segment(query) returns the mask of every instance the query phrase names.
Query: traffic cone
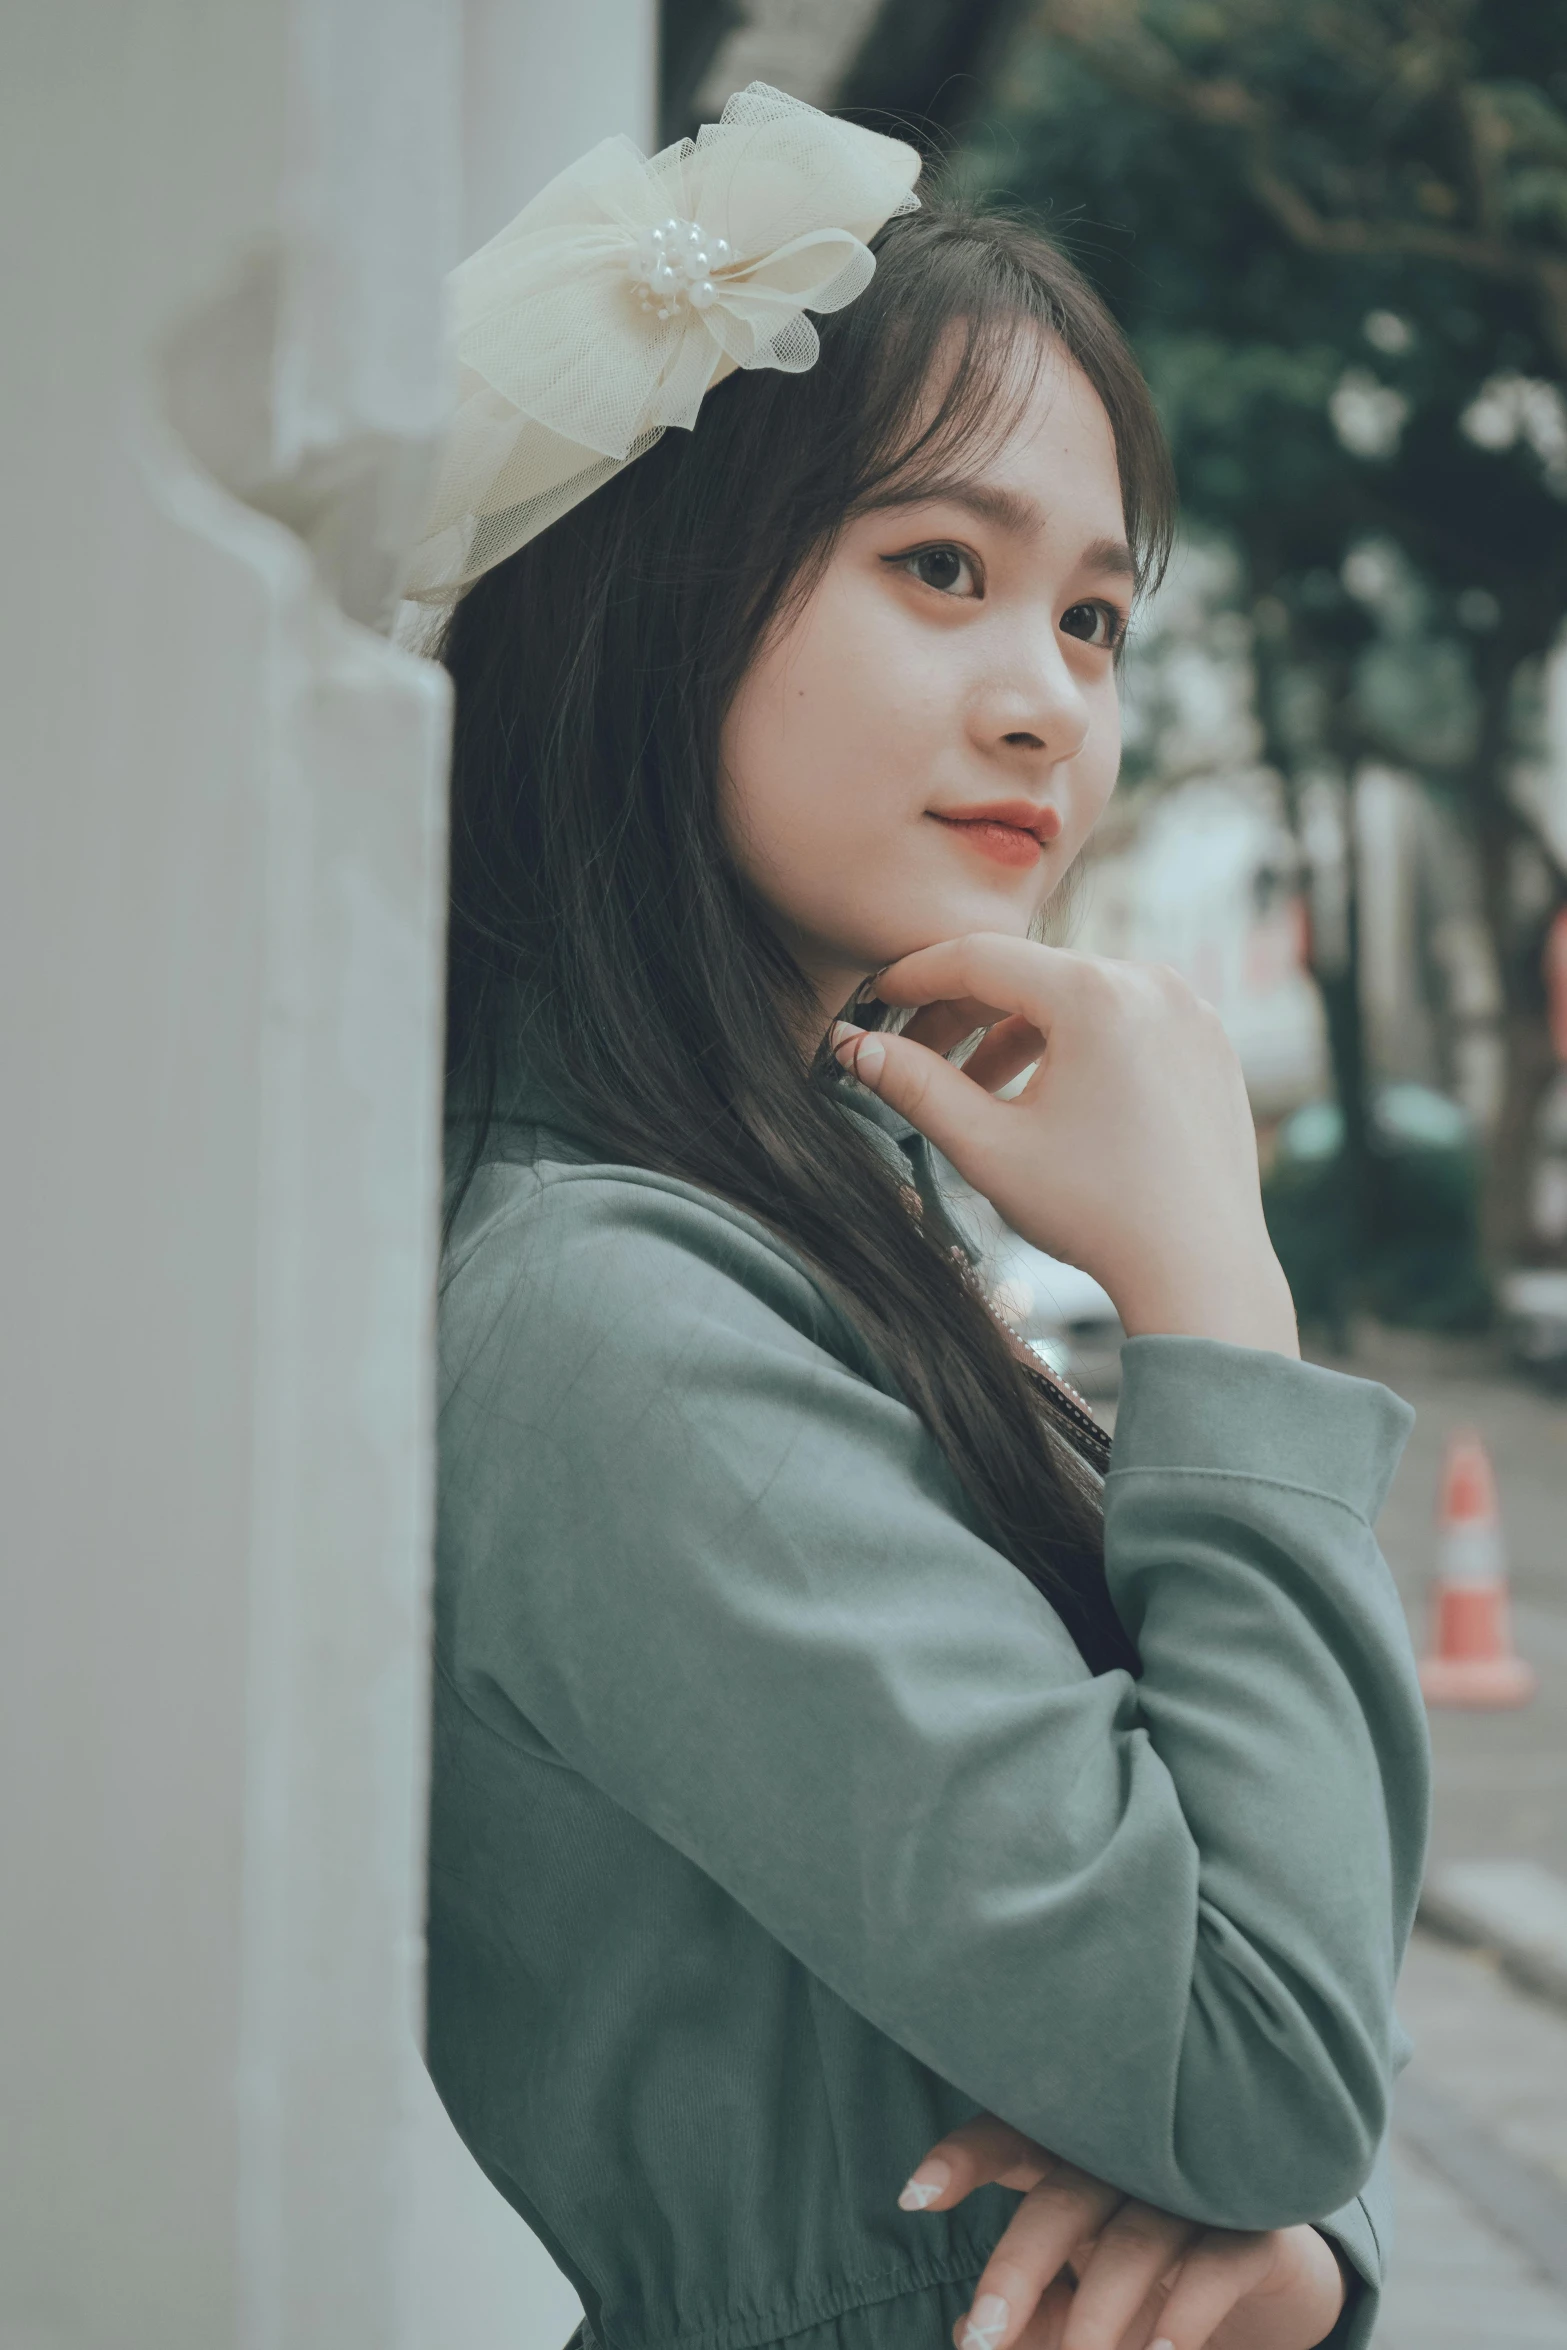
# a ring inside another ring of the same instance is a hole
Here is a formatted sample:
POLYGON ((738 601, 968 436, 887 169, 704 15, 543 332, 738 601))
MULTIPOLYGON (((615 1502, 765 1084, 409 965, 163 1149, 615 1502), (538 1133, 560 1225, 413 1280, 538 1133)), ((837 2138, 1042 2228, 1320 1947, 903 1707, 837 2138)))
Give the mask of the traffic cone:
POLYGON ((1465 1430, 1450 1437, 1446 1450, 1438 1515, 1438 1551, 1431 1597, 1431 1640, 1420 1666, 1421 1684, 1429 1704, 1480 1707, 1521 1706, 1534 1692, 1537 1677, 1513 1650, 1505 1557, 1494 1476, 1485 1446, 1477 1433, 1465 1430))

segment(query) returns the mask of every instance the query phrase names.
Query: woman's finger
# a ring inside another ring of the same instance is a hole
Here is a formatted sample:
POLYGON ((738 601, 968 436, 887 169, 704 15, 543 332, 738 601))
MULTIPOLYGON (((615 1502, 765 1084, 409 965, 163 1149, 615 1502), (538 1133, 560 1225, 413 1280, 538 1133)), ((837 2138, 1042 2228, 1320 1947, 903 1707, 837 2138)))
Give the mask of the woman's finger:
POLYGON ((914 951, 879 974, 875 984, 879 999, 890 1006, 901 1007, 967 999, 984 1008, 991 1022, 1011 1013, 1026 1013, 1045 1031, 1063 1004, 1093 971, 1093 963, 1080 955, 1003 934, 978 932, 914 951))
POLYGON ((1055 2163, 1042 2181, 1027 2193, 994 2248, 976 2286, 970 2311, 952 2330, 957 2350, 1011 2350, 1064 2265, 1093 2240, 1123 2199, 1120 2191, 1064 2163, 1055 2163))
POLYGON ((1267 2275, 1275 2255, 1272 2237, 1210 2230, 1187 2251, 1159 2321, 1159 2331, 1151 2350, 1202 2350, 1239 2301, 1255 2290, 1267 2275))
POLYGON ((1179 2263, 1183 2253, 1200 2231, 1187 2221, 1138 2201, 1127 2201, 1110 2216, 1080 2268, 1078 2285, 1063 2333, 1062 2350, 1117 2350, 1128 2328, 1156 2288, 1179 2263))
POLYGON ((1061 2350, 1065 2325, 1069 2317, 1075 2288, 1070 2270, 1064 2272, 1046 2291, 1035 2311, 1014 2343, 1013 2350, 1061 2350))
POLYGON ((980 2185, 993 2183, 1027 2190, 1036 2184, 1053 2162, 1033 2141, 993 2115, 983 2114, 950 2133, 927 2151, 898 2196, 900 2207, 911 2210, 949 2209, 980 2185))
POLYGON ((906 1037, 867 1032, 839 1022, 833 1032, 833 1049, 841 1064, 934 1143, 967 1180, 974 1146, 1007 1111, 988 1092, 940 1055, 906 1037))

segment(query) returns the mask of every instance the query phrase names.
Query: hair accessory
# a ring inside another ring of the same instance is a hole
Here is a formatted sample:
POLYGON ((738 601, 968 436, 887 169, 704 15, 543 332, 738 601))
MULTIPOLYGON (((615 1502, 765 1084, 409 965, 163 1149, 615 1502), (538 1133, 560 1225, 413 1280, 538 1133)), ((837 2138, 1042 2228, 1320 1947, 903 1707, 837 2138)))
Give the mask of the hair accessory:
POLYGON ((919 208, 912 189, 921 161, 911 146, 839 120, 758 81, 730 98, 720 119, 648 159, 625 137, 608 138, 555 178, 501 232, 459 266, 450 279, 458 373, 457 404, 425 528, 405 566, 400 593, 424 604, 449 601, 652 446, 670 426, 692 427, 706 391, 737 367, 807 371, 818 357, 819 340, 804 311, 836 311, 866 289, 876 267, 866 243, 892 215, 919 208))

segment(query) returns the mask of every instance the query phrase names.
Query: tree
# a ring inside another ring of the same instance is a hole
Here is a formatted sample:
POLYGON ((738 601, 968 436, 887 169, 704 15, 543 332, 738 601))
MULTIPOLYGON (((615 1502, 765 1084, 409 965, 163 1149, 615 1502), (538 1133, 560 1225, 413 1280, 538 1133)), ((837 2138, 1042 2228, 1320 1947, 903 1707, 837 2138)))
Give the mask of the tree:
MULTIPOLYGON (((1553 1066, 1540 957, 1548 919, 1567 898, 1567 872, 1512 789, 1511 703, 1520 666, 1552 644, 1567 601, 1567 3, 1549 0, 1036 0, 996 74, 990 108, 968 136, 970 167, 991 186, 1048 215, 1108 295, 1139 349, 1170 427, 1187 510, 1234 535, 1248 564, 1270 751, 1287 778, 1301 765, 1300 707, 1318 711, 1317 744, 1349 770, 1369 749, 1408 754, 1397 723, 1370 689, 1373 625, 1345 581, 1346 562, 1366 540, 1390 540, 1428 583, 1432 633, 1467 681, 1469 709, 1446 775, 1475 840, 1504 997, 1505 1091, 1487 1177, 1483 1230, 1495 1265, 1526 1244, 1528 1146, 1553 1066), (1530 897, 1514 886, 1521 858, 1546 878, 1530 897)), ((1354 1092, 1353 1008, 1323 973, 1341 1083, 1354 1092)))

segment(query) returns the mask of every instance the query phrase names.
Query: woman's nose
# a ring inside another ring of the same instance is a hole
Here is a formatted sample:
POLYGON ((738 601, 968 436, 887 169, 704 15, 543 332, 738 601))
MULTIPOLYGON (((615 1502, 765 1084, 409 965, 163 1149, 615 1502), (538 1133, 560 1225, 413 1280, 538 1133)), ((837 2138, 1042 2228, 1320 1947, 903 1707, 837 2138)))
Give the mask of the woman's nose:
POLYGON ((1030 642, 986 681, 973 716, 983 747, 992 753, 1017 752, 1029 765, 1057 764, 1077 756, 1087 737, 1091 719, 1089 704, 1050 631, 1047 643, 1030 642))

